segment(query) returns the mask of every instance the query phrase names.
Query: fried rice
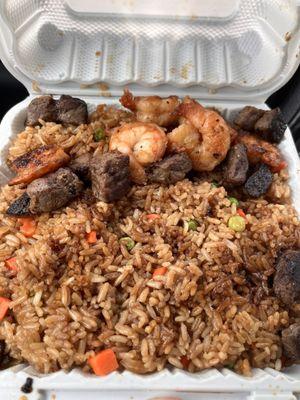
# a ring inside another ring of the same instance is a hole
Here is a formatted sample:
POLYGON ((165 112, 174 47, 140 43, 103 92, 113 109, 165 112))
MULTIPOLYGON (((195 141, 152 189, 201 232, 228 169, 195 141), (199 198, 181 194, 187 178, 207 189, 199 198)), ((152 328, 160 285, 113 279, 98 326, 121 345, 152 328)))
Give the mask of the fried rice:
MULTIPOLYGON (((7 355, 16 362, 27 362, 40 372, 46 373, 79 366, 88 371, 87 359, 102 349, 112 348, 122 368, 142 374, 161 370, 165 367, 183 368, 193 372, 212 367, 227 367, 245 375, 250 375, 252 367, 282 369, 285 361, 282 353, 281 330, 299 320, 299 304, 290 309, 283 307, 272 291, 272 279, 275 269, 275 260, 281 250, 300 246, 300 228, 296 211, 289 203, 290 193, 285 170, 275 176, 268 200, 249 200, 239 203, 246 215, 246 228, 244 232, 236 232, 228 227, 228 219, 236 213, 236 204, 231 204, 224 187, 212 187, 210 175, 190 180, 186 179, 168 187, 156 185, 134 186, 127 197, 113 204, 95 202, 88 188, 80 198, 62 209, 35 217, 37 228, 33 237, 27 238, 20 232, 18 220, 6 216, 5 210, 25 189, 3 186, 0 198, 0 295, 11 299, 10 311, 0 325, 0 339, 5 341, 7 355), (11 257, 16 257, 18 274, 8 270, 4 262, 11 257), (129 251, 120 240, 124 237, 130 237, 136 245, 129 251), (98 240, 93 244, 87 243, 86 234, 96 230, 98 240), (159 267, 167 267, 166 275, 153 276, 153 271, 159 267), (188 230, 188 222, 192 219, 198 222, 197 230, 188 230), (155 213, 157 218, 148 218, 155 213)), ((74 156, 87 152, 106 151, 106 143, 101 146, 93 140, 94 130, 100 126, 116 126, 121 120, 130 119, 130 115, 115 109, 102 107, 93 116, 91 124, 68 129, 52 122, 35 128, 29 127, 17 137, 9 148, 8 161, 42 144, 56 143, 74 156)))

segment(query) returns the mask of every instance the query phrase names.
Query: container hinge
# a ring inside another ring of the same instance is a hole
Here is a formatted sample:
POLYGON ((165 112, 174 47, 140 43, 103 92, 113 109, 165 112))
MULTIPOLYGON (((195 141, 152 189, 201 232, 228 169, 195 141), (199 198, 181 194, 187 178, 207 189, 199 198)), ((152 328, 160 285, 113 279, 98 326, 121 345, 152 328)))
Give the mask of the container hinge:
POLYGON ((260 392, 254 391, 256 392, 252 392, 247 398, 247 400, 269 400, 273 399, 280 400, 298 400, 292 392, 280 392, 280 393, 273 391, 275 392, 270 391, 266 392, 260 392))

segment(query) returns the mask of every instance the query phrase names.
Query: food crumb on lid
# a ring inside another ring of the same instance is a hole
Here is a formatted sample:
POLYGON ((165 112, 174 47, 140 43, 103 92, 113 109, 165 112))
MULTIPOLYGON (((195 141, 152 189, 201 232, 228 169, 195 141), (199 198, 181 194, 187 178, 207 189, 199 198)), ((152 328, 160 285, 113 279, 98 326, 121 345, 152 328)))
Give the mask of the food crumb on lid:
POLYGON ((32 88, 34 92, 42 93, 41 92, 41 88, 40 90, 39 83, 36 81, 32 81, 32 88))
POLYGON ((291 32, 286 32, 285 37, 285 41, 287 42, 291 40, 292 36, 291 32))
POLYGON ((21 387, 21 391, 27 394, 27 393, 31 393, 33 389, 32 387, 33 381, 33 379, 29 377, 26 380, 25 384, 21 387))
POLYGON ((106 83, 102 82, 101 82, 97 84, 97 86, 100 90, 105 91, 106 91, 110 88, 109 87, 106 83))

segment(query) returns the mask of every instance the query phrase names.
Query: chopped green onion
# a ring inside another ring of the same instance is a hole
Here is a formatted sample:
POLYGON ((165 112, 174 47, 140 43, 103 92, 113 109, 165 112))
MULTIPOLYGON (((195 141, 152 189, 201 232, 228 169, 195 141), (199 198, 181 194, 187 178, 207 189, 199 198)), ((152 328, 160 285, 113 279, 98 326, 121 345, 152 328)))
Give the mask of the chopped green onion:
POLYGON ((232 370, 234 369, 234 363, 232 362, 227 364, 226 363, 225 367, 232 370))
POLYGON ((218 188, 220 186, 217 182, 213 181, 211 184, 211 188, 218 188))
POLYGON ((236 232, 242 232, 245 230, 246 224, 245 218, 242 217, 238 215, 236 215, 231 217, 230 216, 228 223, 228 227, 236 232))
POLYGON ((231 204, 235 204, 237 207, 239 205, 239 201, 235 198, 233 197, 228 197, 228 201, 229 200, 231 204))
POLYGON ((196 231, 198 226, 198 225, 197 221, 193 220, 188 220, 190 221, 187 221, 188 226, 188 230, 191 231, 196 231))
POLYGON ((128 251, 132 250, 134 248, 135 244, 134 240, 132 238, 128 237, 124 237, 120 239, 120 242, 124 245, 125 245, 128 251))
POLYGON ((98 142, 105 139, 106 137, 106 136, 105 132, 103 128, 98 128, 94 133, 94 141, 98 142))

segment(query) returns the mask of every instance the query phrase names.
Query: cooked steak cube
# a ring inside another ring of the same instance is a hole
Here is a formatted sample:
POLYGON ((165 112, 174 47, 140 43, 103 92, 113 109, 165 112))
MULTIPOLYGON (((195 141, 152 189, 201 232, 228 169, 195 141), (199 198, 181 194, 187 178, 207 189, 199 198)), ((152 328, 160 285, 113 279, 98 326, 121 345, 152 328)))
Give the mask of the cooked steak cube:
POLYGON ((247 180, 244 187, 247 194, 252 197, 257 198, 261 196, 266 193, 269 188, 271 184, 273 179, 273 175, 269 168, 265 164, 261 164, 257 170, 257 171, 252 174, 247 180))
POLYGON ((29 209, 30 199, 30 198, 26 192, 25 192, 11 204, 5 213, 11 216, 18 216, 18 217, 30 215, 31 213, 29 209))
POLYGON ((282 139, 284 135, 287 125, 283 118, 283 116, 279 108, 274 109, 269 111, 265 111, 262 117, 256 122, 255 127, 255 132, 259 135, 265 140, 272 142, 279 143, 282 139))
POLYGON ((283 350, 284 354, 286 357, 294 362, 300 362, 300 324, 299 322, 291 325, 286 329, 285 328, 282 332, 282 338, 283 350))
POLYGON ((234 123, 244 130, 247 131, 253 131, 256 123, 263 115, 264 114, 264 110, 258 109, 255 107, 249 106, 245 106, 239 113, 236 117, 234 121, 234 123))
POLYGON ((30 199, 30 203, 29 208, 32 213, 36 213, 49 212, 58 209, 62 207, 75 198, 83 189, 84 185, 74 173, 69 168, 60 168, 59 170, 44 177, 37 179, 27 187, 27 192, 30 199))
POLYGON ((171 155, 156 163, 149 167, 146 172, 149 182, 156 182, 162 184, 172 184, 184 179, 186 175, 192 168, 192 163, 190 159, 186 153, 180 153, 171 155))
POLYGON ((92 185, 92 190, 95 197, 99 200, 106 202, 112 202, 117 200, 124 196, 130 189, 131 185, 129 163, 129 156, 116 152, 109 152, 107 153, 94 155, 90 162, 90 166, 92 185))
POLYGON ((27 108, 27 112, 26 125, 31 126, 41 125, 40 124, 39 120, 42 120, 46 122, 56 122, 57 118, 56 101, 50 96, 41 96, 33 99, 27 108))
POLYGON ((249 164, 247 154, 247 149, 245 145, 238 143, 231 148, 227 156, 227 159, 224 176, 224 182, 231 186, 236 186, 241 185, 246 182, 247 177, 247 173, 249 168, 249 164))
POLYGON ((75 125, 86 124, 88 119, 87 105, 84 101, 77 98, 74 98, 68 95, 62 95, 58 101, 57 100, 57 105, 58 119, 62 124, 69 125, 67 124, 75 125))
POLYGON ((54 171, 61 167, 65 165, 69 162, 70 158, 64 151, 63 149, 57 146, 53 145, 49 145, 45 146, 42 146, 36 149, 30 151, 18 157, 13 161, 11 165, 11 169, 17 173, 17 176, 9 181, 9 185, 12 185, 24 183, 26 184, 31 182, 35 179, 54 171))
POLYGON ((300 250, 286 250, 279 258, 277 262, 275 275, 273 285, 274 291, 277 297, 285 304, 291 306, 295 303, 300 303, 300 250))
POLYGON ((87 153, 84 154, 76 158, 70 162, 69 167, 81 180, 87 184, 89 183, 91 179, 90 172, 90 164, 91 154, 87 153))

